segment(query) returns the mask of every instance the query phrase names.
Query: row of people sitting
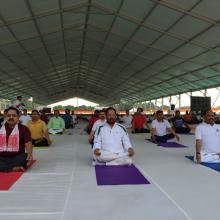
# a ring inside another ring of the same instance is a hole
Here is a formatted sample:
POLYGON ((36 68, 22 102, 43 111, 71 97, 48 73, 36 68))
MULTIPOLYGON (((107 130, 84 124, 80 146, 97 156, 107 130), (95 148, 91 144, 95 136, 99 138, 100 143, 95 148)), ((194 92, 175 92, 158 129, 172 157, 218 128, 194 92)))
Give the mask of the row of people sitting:
MULTIPOLYGON (((74 110, 70 115, 70 111, 71 110, 67 109, 65 110, 65 114, 59 115, 63 119, 65 124, 65 128, 67 129, 75 127, 75 126, 78 122, 78 118, 77 117, 74 113, 74 110)), ((27 113, 27 109, 23 109, 22 112, 23 112, 22 116, 21 114, 19 120, 23 125, 27 125, 28 121, 32 120, 31 119, 31 116, 27 113)), ((53 114, 47 115, 45 114, 44 110, 40 111, 39 110, 40 118, 40 119, 46 123, 47 124, 49 123, 50 119, 54 116, 53 114)), ((5 113, 4 111, 4 115, 0 115, 0 124, 4 123, 5 119, 5 113)), ((56 112, 58 111, 59 113, 58 109, 56 112)))
POLYGON ((62 134, 65 128, 69 128, 72 122, 74 122, 73 118, 70 114, 70 110, 66 110, 66 114, 60 117, 58 109, 54 111, 54 116, 49 119, 48 125, 42 120, 41 120, 39 111, 35 110, 32 111, 31 116, 27 115, 27 110, 23 109, 23 115, 20 116, 20 112, 17 108, 11 107, 4 111, 5 118, 2 123, 0 131, 0 150, 0 171, 10 171, 23 170, 26 165, 25 161, 32 157, 32 146, 48 146, 52 143, 48 134, 62 134))
POLYGON ((47 146, 51 144, 49 133, 55 134, 56 133, 62 133, 65 128, 65 123, 63 118, 59 116, 59 111, 55 111, 53 116, 50 120, 47 127, 45 122, 40 119, 40 114, 38 110, 33 110, 30 118, 24 126, 19 119, 20 117, 20 113, 18 109, 13 107, 9 107, 9 108, 5 110, 5 120, 1 127, 0 132, 0 172, 19 171, 24 170, 26 166, 28 166, 33 158, 33 146, 47 146))
MULTIPOLYGON (((133 115, 129 115, 129 110, 126 110, 126 115, 122 117, 123 118, 119 121, 128 129, 132 129, 132 133, 149 133, 150 131, 150 126, 147 122, 147 120, 146 116, 142 114, 143 110, 142 108, 138 108, 136 113, 132 116, 133 115)), ((194 130, 194 128, 189 126, 181 115, 179 110, 175 111, 175 116, 169 121, 172 123, 172 127, 175 131, 177 133, 189 133, 194 130)), ((91 118, 87 127, 87 132, 90 134, 91 131, 94 123, 99 119, 100 121, 99 116, 100 112, 99 111, 95 111, 95 115, 91 118)), ((158 118, 157 117, 157 114, 155 114, 154 119, 158 118)), ((102 110, 102 115, 104 110, 102 110)), ((92 140, 92 135, 90 137, 92 140)), ((93 132, 91 133, 94 133, 94 129, 93 132)))
MULTIPOLYGON (((104 163, 108 165, 131 164, 131 157, 134 153, 133 149, 131 146, 127 131, 125 127, 118 123, 116 123, 116 110, 112 108, 108 108, 106 111, 106 122, 104 111, 100 119, 94 127, 91 132, 89 136, 89 141, 93 140, 93 148, 94 154, 95 164, 104 163), (130 155, 130 151, 132 152, 130 155)), ((214 123, 214 115, 212 111, 208 110, 203 114, 204 122, 197 126, 196 131, 196 146, 195 161, 200 162, 220 162, 220 126, 214 123)), ((156 112, 156 119, 152 120, 151 133, 151 140, 154 142, 166 142, 170 139, 176 138, 178 142, 180 139, 176 132, 184 133, 189 132, 191 128, 187 126, 179 130, 178 129, 174 130, 168 121, 169 120, 164 119, 163 111, 160 110, 156 112)), ((179 110, 177 111, 173 121, 177 128, 184 125, 185 121, 181 119, 179 110)))

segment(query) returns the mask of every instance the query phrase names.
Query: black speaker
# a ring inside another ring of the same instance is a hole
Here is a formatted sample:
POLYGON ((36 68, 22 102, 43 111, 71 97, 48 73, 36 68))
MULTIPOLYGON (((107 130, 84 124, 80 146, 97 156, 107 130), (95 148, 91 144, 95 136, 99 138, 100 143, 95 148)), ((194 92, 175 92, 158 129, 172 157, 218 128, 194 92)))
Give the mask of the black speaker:
POLYGON ((171 104, 171 110, 175 110, 175 105, 173 104, 171 104))
POLYGON ((211 108, 211 97, 203 97, 191 96, 191 110, 194 111, 201 111, 206 110, 211 108))

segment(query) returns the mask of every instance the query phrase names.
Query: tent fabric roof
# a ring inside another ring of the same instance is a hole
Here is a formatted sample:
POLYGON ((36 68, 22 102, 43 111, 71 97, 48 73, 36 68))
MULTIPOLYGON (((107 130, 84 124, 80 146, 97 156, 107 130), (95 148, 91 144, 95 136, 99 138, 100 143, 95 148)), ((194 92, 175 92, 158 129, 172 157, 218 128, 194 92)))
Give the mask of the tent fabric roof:
POLYGON ((0 97, 11 98, 21 94, 33 97, 36 102, 47 104, 77 96, 101 104, 110 104, 123 102, 136 102, 158 98, 185 92, 218 86, 220 85, 220 16, 219 12, 220 4, 219 0, 121 0, 90 0, 86 1, 80 0, 0 0, 0 97))

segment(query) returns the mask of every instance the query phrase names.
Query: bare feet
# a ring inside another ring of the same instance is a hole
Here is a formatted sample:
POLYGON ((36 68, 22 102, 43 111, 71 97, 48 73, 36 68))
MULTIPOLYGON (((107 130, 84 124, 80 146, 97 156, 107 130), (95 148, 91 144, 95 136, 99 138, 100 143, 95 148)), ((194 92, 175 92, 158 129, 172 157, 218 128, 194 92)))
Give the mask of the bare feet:
POLYGON ((25 170, 24 167, 20 166, 15 166, 17 167, 13 167, 12 171, 19 172, 20 171, 24 171, 25 170))

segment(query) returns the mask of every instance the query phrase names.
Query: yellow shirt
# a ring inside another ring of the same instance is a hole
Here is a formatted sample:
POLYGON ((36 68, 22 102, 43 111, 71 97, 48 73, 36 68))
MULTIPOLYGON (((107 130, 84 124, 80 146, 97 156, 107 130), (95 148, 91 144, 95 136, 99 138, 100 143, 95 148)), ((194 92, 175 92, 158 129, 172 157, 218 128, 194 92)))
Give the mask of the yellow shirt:
POLYGON ((47 127, 44 121, 43 121, 39 119, 40 120, 38 120, 35 122, 31 121, 33 120, 28 121, 27 125, 25 125, 29 128, 31 135, 31 139, 36 140, 36 139, 40 139, 44 137, 44 135, 45 131, 46 133, 47 127))

